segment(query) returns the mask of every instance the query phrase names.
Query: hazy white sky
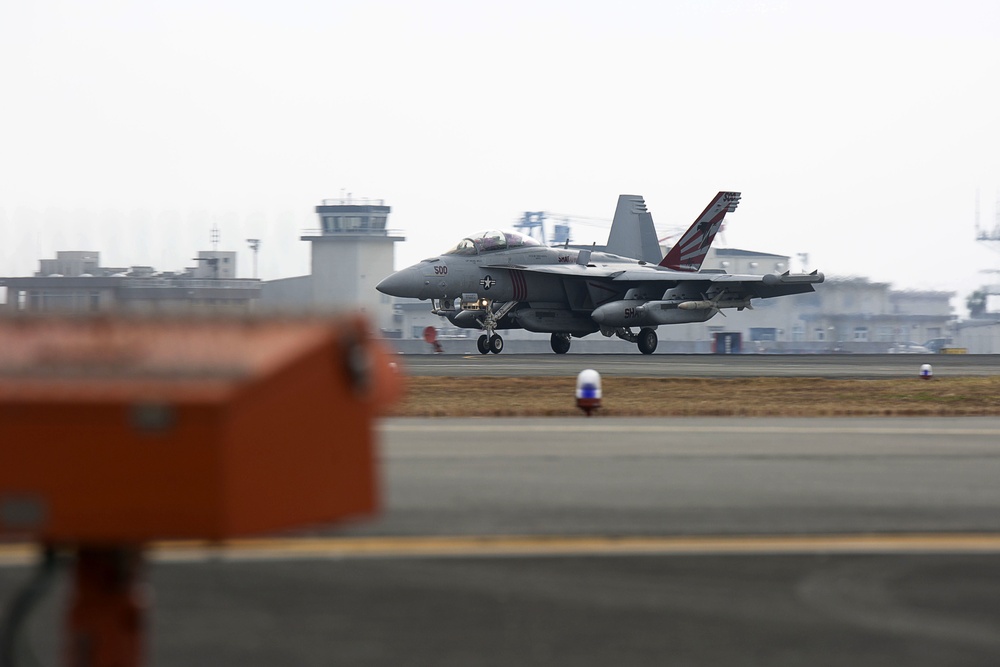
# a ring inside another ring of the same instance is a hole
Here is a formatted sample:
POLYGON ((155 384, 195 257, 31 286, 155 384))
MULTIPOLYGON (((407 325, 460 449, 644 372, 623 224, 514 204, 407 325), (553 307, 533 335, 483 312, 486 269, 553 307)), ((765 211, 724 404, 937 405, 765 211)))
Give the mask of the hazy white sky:
MULTIPOLYGON (((251 264, 244 238, 261 237, 261 278, 297 275, 308 271, 308 244, 297 240, 302 228, 316 227, 315 204, 344 194, 384 199, 394 208, 389 222, 409 239, 396 249, 398 266, 438 252, 473 230, 509 226, 522 211, 539 210, 610 219, 619 193, 643 194, 660 229, 686 225, 720 188, 745 193, 725 232, 728 246, 785 254, 810 253, 812 268, 893 282, 898 288, 943 288, 963 293, 1000 278, 979 272, 1000 267, 1000 255, 974 241, 975 197, 980 188, 983 226, 993 227, 1000 176, 1000 3, 995 1, 806 3, 781 0, 639 2, 533 1, 218 1, 35 0, 0 4, 0 275, 28 275, 57 250, 98 249, 105 265, 151 264, 163 270, 189 266, 196 250, 209 248, 209 229, 220 225, 223 249, 240 249, 241 274, 250 277, 251 264)), ((607 231, 581 226, 578 240, 604 242, 607 231)))

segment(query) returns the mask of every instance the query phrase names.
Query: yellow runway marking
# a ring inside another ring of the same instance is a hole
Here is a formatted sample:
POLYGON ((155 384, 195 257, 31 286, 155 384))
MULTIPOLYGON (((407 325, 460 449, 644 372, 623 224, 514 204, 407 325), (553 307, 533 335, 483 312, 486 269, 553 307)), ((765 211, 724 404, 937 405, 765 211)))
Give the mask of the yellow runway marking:
MULTIPOLYGON (((350 559, 373 558, 580 556, 641 555, 727 555, 836 554, 883 554, 1000 553, 1000 533, 975 533, 971 534, 880 534, 780 536, 635 537, 490 536, 329 538, 288 538, 231 540, 214 543, 194 541, 159 542, 151 545, 152 560, 160 562, 249 561, 276 561, 306 559, 350 559)), ((0 545, 0 565, 23 565, 36 560, 37 549, 29 544, 0 545)))
POLYGON ((21 565, 33 562, 37 559, 38 549, 34 545, 26 544, 0 544, 0 566, 15 565, 21 565))

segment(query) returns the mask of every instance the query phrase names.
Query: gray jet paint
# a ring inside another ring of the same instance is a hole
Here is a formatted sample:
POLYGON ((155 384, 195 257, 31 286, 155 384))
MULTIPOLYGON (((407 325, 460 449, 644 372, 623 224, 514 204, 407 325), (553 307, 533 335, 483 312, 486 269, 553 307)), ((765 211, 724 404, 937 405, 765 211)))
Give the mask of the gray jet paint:
POLYGON ((503 340, 495 331, 518 328, 550 334, 553 352, 567 353, 572 338, 598 333, 636 343, 643 354, 651 354, 657 345, 656 329, 659 325, 704 322, 724 308, 752 308, 751 300, 815 291, 812 284, 824 282, 822 273, 801 274, 733 275, 720 271, 699 270, 727 212, 735 211, 742 193, 725 191, 719 193, 663 259, 656 263, 659 251, 652 219, 641 196, 620 195, 606 253, 567 247, 545 247, 533 238, 512 232, 490 231, 468 236, 450 250, 389 275, 376 286, 379 291, 394 296, 432 300, 432 312, 447 317, 455 326, 483 330, 478 343, 481 354, 502 352, 503 340))

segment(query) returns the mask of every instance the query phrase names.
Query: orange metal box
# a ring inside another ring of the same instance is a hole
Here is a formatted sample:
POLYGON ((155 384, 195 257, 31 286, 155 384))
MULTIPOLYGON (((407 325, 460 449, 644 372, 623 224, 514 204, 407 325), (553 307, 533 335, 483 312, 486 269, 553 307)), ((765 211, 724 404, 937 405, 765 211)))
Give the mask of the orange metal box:
POLYGON ((375 512, 377 496, 372 421, 395 388, 387 357, 359 317, 334 320, 217 320, 0 318, 0 536, 58 543, 121 543, 173 538, 218 539, 327 523, 375 512))

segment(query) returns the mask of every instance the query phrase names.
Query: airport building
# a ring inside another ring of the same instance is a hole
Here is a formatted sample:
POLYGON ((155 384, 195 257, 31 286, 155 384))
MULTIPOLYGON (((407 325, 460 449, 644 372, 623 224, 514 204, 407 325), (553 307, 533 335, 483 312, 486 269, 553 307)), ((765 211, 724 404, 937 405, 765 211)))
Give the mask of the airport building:
POLYGON ((1000 354, 1000 316, 991 318, 976 318, 962 321, 956 324, 953 345, 958 348, 964 349, 971 353, 982 354, 1000 354))
POLYGON ((236 252, 214 250, 199 252, 197 266, 174 272, 158 272, 151 266, 101 267, 99 251, 59 251, 54 259, 39 260, 40 270, 32 277, 0 277, 0 286, 7 289, 6 304, 0 304, 0 310, 26 312, 94 312, 122 311, 144 313, 221 312, 243 313, 252 312, 260 295, 260 280, 236 279, 236 252))
POLYGON ((971 352, 983 354, 1000 354, 1000 285, 994 284, 982 286, 968 297, 967 304, 971 316, 956 325, 955 345, 967 349, 971 352))
POLYGON ((386 226, 391 208, 381 200, 347 198, 323 201, 316 208, 318 227, 302 231, 300 238, 311 245, 311 274, 265 282, 254 279, 238 279, 235 252, 214 250, 197 252, 196 266, 179 271, 158 271, 150 266, 102 267, 98 251, 58 251, 54 259, 41 259, 34 277, 0 277, 0 286, 7 289, 6 303, 0 303, 1 310, 43 312, 102 312, 118 310, 133 312, 297 312, 322 313, 348 309, 364 311, 380 330, 391 330, 394 320, 391 299, 375 290, 376 283, 394 270, 394 244, 405 239, 386 226))
POLYGON ((348 198, 325 200, 315 208, 319 224, 318 228, 307 230, 299 237, 311 245, 311 271, 309 275, 269 281, 262 286, 261 308, 266 311, 302 311, 319 312, 346 309, 361 309, 381 331, 393 331, 394 318, 391 298, 376 291, 375 285, 394 270, 394 244, 406 238, 388 227, 388 218, 391 208, 382 200, 348 198))
MULTIPOLYGON (((772 299, 754 299, 753 309, 735 313, 729 310, 727 319, 718 316, 699 326, 704 330, 700 334, 713 338, 718 331, 738 331, 747 351, 884 353, 901 349, 905 345, 950 336, 955 322, 951 304, 954 292, 896 290, 888 283, 873 282, 861 277, 828 277, 825 282, 815 287, 815 292, 772 299)), ((706 259, 705 267, 755 275, 784 272, 789 268, 790 257, 732 249, 718 249, 706 259)), ((664 337, 671 337, 671 332, 663 331, 664 337)))

